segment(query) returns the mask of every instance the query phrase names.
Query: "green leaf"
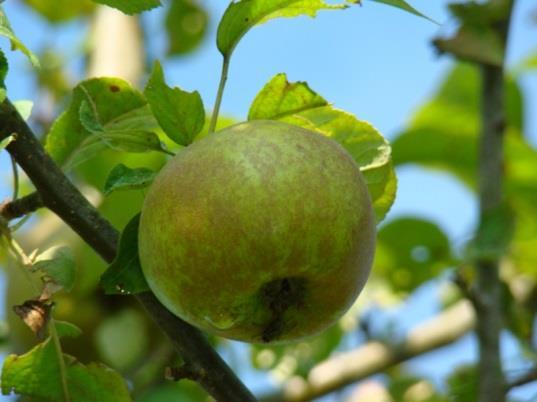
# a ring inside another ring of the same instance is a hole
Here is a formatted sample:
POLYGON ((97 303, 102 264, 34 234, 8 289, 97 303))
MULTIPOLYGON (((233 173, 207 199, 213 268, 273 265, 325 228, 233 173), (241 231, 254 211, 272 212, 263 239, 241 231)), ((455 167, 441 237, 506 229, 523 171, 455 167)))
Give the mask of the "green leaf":
MULTIPOLYGON (((10 355, 5 359, 2 371, 1 382, 2 395, 8 395, 12 393, 26 396, 35 401, 46 402, 55 402, 63 400, 62 384, 60 374, 60 369, 53 342, 49 338, 22 356, 10 355)), ((131 402, 126 383, 118 373, 101 364, 91 363, 87 365, 83 365, 74 358, 64 354, 67 373, 67 384, 71 398, 71 402, 131 402)))
POLYGON ((91 0, 55 0, 52 2, 49 0, 24 0, 25 3, 50 22, 55 23, 60 23, 89 14, 94 9, 95 5, 91 0))
POLYGON ((29 100, 20 100, 18 101, 14 101, 13 104, 16 109, 21 116, 24 120, 28 120, 31 114, 33 107, 33 102, 29 100))
POLYGON ((375 2, 384 4, 401 9, 402 10, 423 18, 424 18, 436 24, 438 24, 437 22, 425 15, 420 12, 403 0, 370 0, 375 2))
POLYGON ((131 308, 126 308, 117 313, 109 316, 98 325, 95 334, 96 345, 104 362, 122 370, 128 369, 145 357, 144 354, 148 345, 148 335, 147 321, 140 311, 131 308), (124 335, 129 333, 129 337, 124 335))
POLYGON ((2 6, 0 6, 0 35, 5 37, 9 39, 13 50, 19 50, 26 55, 33 65, 35 67, 39 67, 39 61, 37 57, 18 39, 13 31, 2 6))
POLYGON ((144 91, 154 115, 162 128, 168 137, 178 144, 186 146, 191 143, 196 134, 200 132, 205 122, 205 112, 200 94, 196 91, 190 93, 177 88, 171 88, 166 85, 163 70, 158 60, 154 66, 152 74, 144 91))
POLYGON ((391 161, 391 149, 388 143, 377 130, 368 123, 360 120, 350 114, 332 107, 326 100, 309 88, 307 84, 303 82, 289 83, 284 74, 278 74, 260 91, 253 102, 248 115, 248 120, 261 119, 274 119, 301 126, 308 129, 317 131, 339 142, 353 157, 363 173, 372 199, 377 221, 381 221, 389 210, 395 199, 396 187, 396 177, 391 161))
POLYGON ((78 337, 82 334, 82 330, 77 326, 69 322, 56 320, 52 320, 55 326, 59 337, 69 337, 74 338, 78 337))
POLYGON ((6 148, 11 142, 15 140, 15 135, 13 134, 6 137, 2 140, 0 142, 0 150, 2 150, 6 148))
POLYGON ((207 12, 202 6, 198 0, 172 0, 166 16, 165 24, 168 38, 168 49, 167 53, 171 56, 182 55, 190 52, 199 46, 206 34, 209 20, 207 12))
POLYGON ((94 2, 106 5, 117 9, 123 12, 123 13, 131 15, 139 13, 161 6, 160 0, 93 0, 94 2))
POLYGON ((225 58, 229 58, 231 54, 242 37, 254 26, 275 18, 282 17, 295 17, 301 15, 306 15, 314 18, 318 10, 329 9, 343 9, 348 7, 348 4, 329 4, 322 0, 244 0, 232 2, 227 8, 219 24, 217 34, 217 46, 219 50, 225 58))
MULTIPOLYGON (((472 190, 476 190, 478 143, 480 128, 480 85, 479 69, 468 64, 459 64, 449 73, 432 100, 420 108, 407 128, 392 143, 394 162, 398 165, 412 163, 431 168, 443 170, 457 177, 472 190)), ((537 218, 537 149, 528 143, 523 136, 524 120, 523 102, 518 85, 508 77, 506 85, 506 106, 507 128, 504 145, 504 195, 515 214, 515 233, 507 255, 512 258, 518 270, 537 276, 537 218)))
POLYGON ((107 148, 128 152, 138 152, 157 151, 166 152, 155 132, 159 129, 158 124, 152 114, 143 95, 124 80, 113 78, 95 78, 84 81, 75 87, 71 103, 68 108, 54 123, 47 137, 46 148, 55 161, 66 169, 71 168, 91 158, 107 148))
POLYGON ((476 28, 472 26, 462 26, 453 37, 446 39, 439 38, 433 41, 434 44, 441 53, 449 53, 462 60, 478 63, 498 66, 502 65, 504 57, 504 51, 501 38, 497 31, 492 28, 476 28))
POLYGON ((141 268, 138 253, 138 231, 140 214, 136 214, 126 226, 121 235, 119 246, 118 253, 115 259, 101 277, 101 284, 106 294, 132 294, 149 291, 149 289, 141 268))
POLYGON ((57 288, 69 291, 73 288, 75 282, 76 272, 76 266, 72 252, 67 246, 54 246, 45 251, 37 256, 33 264, 33 270, 40 271, 43 275, 46 282, 52 282, 57 288))
POLYGON ((3 87, 5 87, 5 81, 8 71, 8 61, 6 57, 4 52, 0 49, 0 82, 3 87))
POLYGON ((105 195, 108 195, 114 191, 119 190, 125 190, 145 188, 151 184, 156 175, 156 172, 146 168, 131 169, 123 164, 118 164, 113 168, 108 177, 104 186, 104 191, 105 195))
POLYGON ((449 240, 442 230, 432 222, 414 217, 401 217, 386 224, 379 230, 376 255, 373 273, 388 282, 394 291, 408 293, 412 292, 416 287, 433 278, 452 263, 451 249, 449 240))

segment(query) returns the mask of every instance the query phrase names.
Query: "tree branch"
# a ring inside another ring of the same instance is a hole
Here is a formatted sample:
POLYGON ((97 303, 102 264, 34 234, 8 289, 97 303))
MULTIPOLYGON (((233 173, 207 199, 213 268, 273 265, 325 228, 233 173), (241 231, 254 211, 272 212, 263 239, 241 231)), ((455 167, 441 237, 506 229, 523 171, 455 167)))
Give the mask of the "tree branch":
POLYGON ((0 204, 0 215, 7 221, 21 217, 22 217, 35 211, 43 206, 43 202, 38 192, 34 192, 25 196, 12 201, 7 201, 0 204))
MULTIPOLYGON (((117 247, 118 233, 96 210, 67 178, 46 152, 31 130, 7 98, 0 106, 0 140, 15 132, 17 137, 6 148, 34 184, 44 204, 65 222, 107 262, 111 262, 115 257, 117 247)), ((172 314, 159 303, 152 293, 143 293, 135 296, 171 340, 175 348, 191 369, 199 372, 199 384, 218 401, 254 401, 256 400, 209 344, 201 332, 172 314)))
MULTIPOLYGON (((503 64, 499 66, 482 64, 481 69, 482 88, 481 93, 481 119, 482 125, 480 139, 478 180, 480 208, 480 224, 484 223, 487 215, 500 208, 503 201, 503 146, 506 122, 504 101, 505 95, 504 91, 505 85, 503 64)), ((499 258, 486 257, 477 261, 476 268, 477 272, 476 295, 478 299, 476 304, 477 318, 476 331, 479 343, 479 352, 478 375, 479 381, 478 402, 503 402, 505 398, 505 380, 502 369, 500 350, 500 333, 502 329, 502 288, 499 276, 499 258)), ((506 13, 503 19, 494 25, 494 29, 500 38, 505 52, 512 8, 514 0, 491 0, 490 4, 503 2, 506 6, 506 13)))
POLYGON ((415 327, 399 345, 392 346, 376 341, 371 341, 352 351, 339 354, 317 365, 310 372, 306 381, 301 378, 294 378, 284 385, 282 393, 261 398, 262 402, 302 402, 311 400, 322 396, 387 369, 406 360, 416 357, 441 347, 452 343, 474 328, 475 322, 475 313, 471 303, 466 300, 461 300, 435 317, 415 327))
POLYGON ((529 383, 537 381, 537 367, 533 367, 535 368, 531 369, 524 374, 508 383, 506 387, 507 392, 513 388, 525 385, 529 383))

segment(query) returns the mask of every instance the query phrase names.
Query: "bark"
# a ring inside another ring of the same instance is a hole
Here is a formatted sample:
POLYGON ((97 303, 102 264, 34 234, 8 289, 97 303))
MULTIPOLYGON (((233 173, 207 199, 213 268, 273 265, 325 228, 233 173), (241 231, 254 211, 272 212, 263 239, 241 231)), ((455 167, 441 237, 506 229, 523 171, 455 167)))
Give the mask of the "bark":
MULTIPOLYGON (((499 209, 503 201, 503 169, 504 137, 506 124, 505 115, 505 81, 504 66, 482 65, 481 70, 482 87, 481 92, 481 129, 478 179, 481 223, 483 223, 487 216, 499 209)), ((477 273, 476 294, 477 323, 476 330, 479 346, 478 379, 479 377, 478 402, 505 402, 505 380, 502 369, 500 350, 500 336, 503 325, 502 320, 502 287, 499 275, 500 259, 487 257, 477 261, 476 268, 477 273)), ((506 47, 513 0, 490 0, 508 4, 508 10, 503 20, 498 22, 494 28, 502 40, 504 51, 506 47)))

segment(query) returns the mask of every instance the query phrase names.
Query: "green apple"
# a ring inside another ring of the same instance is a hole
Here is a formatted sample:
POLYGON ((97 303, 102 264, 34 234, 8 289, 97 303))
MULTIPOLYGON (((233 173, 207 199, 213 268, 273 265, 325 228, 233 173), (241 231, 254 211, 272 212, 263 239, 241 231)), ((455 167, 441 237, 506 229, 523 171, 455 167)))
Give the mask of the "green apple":
POLYGON ((221 336, 254 343, 282 342, 299 339, 319 332, 335 322, 351 306, 366 282, 372 263, 375 246, 375 221, 369 194, 361 172, 351 156, 336 142, 315 132, 284 123, 272 121, 253 121, 232 126, 192 144, 175 156, 161 171, 149 190, 142 209, 139 236, 139 250, 142 269, 150 287, 160 301, 173 313, 195 326, 221 336))

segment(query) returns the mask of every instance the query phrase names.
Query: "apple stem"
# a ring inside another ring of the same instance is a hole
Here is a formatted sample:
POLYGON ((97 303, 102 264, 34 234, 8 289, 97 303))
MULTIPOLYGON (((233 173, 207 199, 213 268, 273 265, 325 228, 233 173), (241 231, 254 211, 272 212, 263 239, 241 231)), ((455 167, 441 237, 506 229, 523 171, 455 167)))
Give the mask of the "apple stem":
POLYGON ((230 58, 224 55, 223 61, 221 75, 215 103, 208 131, 209 135, 214 132, 216 127, 220 108, 227 79, 228 77, 229 66, 230 62, 230 58))

